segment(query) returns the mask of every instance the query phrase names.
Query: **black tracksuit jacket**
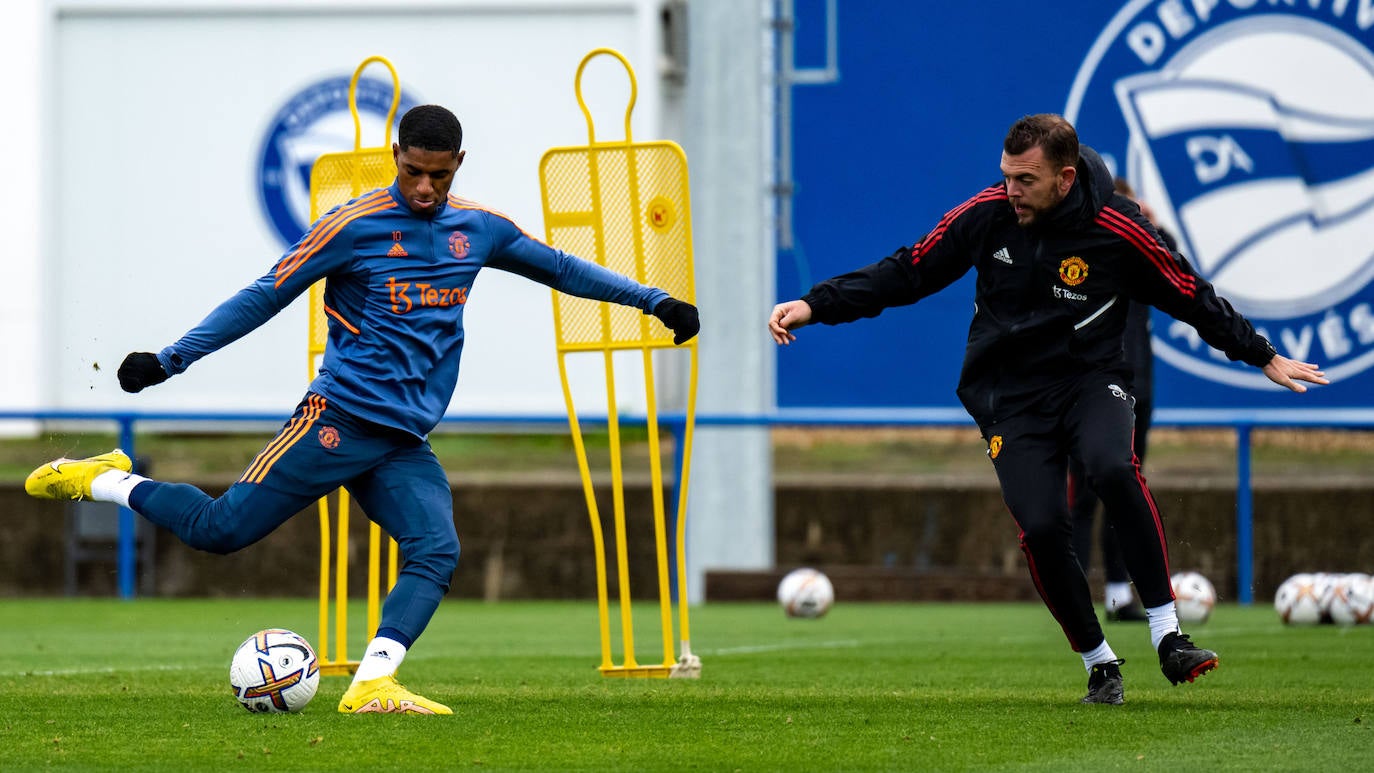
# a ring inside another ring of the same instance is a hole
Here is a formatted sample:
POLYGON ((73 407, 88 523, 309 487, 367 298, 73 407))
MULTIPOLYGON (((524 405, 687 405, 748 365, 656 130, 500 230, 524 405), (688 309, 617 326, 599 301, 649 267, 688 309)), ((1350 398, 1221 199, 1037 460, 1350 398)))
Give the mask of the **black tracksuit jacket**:
POLYGON ((1030 227, 1018 226, 1002 182, 988 188, 946 214, 936 227, 912 247, 904 247, 878 262, 816 284, 802 299, 812 307, 812 322, 835 324, 878 315, 885 308, 913 303, 948 286, 974 267, 977 271, 975 313, 971 323, 957 395, 976 422, 985 427, 1028 408, 1049 395, 1072 393, 1078 381, 1093 373, 1130 370, 1123 363, 1122 337, 1130 300, 1152 305, 1195 328, 1203 341, 1234 359, 1262 368, 1274 356, 1274 347, 1197 273, 1182 255, 1169 250, 1132 200, 1114 192, 1110 175, 1097 152, 1082 146, 1076 179, 1066 199, 1030 227))

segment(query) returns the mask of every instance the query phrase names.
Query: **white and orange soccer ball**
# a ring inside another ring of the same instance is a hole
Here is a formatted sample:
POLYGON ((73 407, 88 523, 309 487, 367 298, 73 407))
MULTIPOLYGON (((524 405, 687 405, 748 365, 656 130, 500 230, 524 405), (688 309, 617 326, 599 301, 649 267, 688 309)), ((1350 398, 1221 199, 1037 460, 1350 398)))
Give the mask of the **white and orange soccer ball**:
POLYGON ((1217 598, 1214 586, 1204 575, 1194 570, 1175 573, 1170 579, 1174 591, 1177 617, 1180 621, 1199 623, 1207 621, 1215 608, 1217 598))
POLYGON ((834 591, 832 583, 822 572, 812 568, 800 568, 788 573, 778 585, 778 600, 787 616, 795 618, 819 618, 828 612, 834 601, 834 591))
POLYGON ((1331 606, 1337 586, 1343 575, 1338 573, 1322 572, 1312 573, 1320 604, 1319 622, 1323 624, 1329 624, 1333 622, 1330 611, 1331 606))
POLYGON ((1319 577, 1312 573, 1300 573, 1287 578, 1277 589, 1274 602, 1275 608, 1283 622, 1292 625, 1314 625, 1321 622, 1322 614, 1321 587, 1322 583, 1319 577))
POLYGON ((312 700, 318 688, 320 675, 318 659, 312 647, 304 638, 289 630, 276 628, 259 631, 242 643, 234 653, 230 666, 230 682, 235 696, 248 711, 256 713, 276 713, 299 712, 312 700))
POLYGON ((1348 573, 1340 576, 1333 584, 1329 594, 1328 611, 1333 622, 1340 625, 1355 625, 1369 623, 1374 615, 1374 578, 1364 573, 1348 573))

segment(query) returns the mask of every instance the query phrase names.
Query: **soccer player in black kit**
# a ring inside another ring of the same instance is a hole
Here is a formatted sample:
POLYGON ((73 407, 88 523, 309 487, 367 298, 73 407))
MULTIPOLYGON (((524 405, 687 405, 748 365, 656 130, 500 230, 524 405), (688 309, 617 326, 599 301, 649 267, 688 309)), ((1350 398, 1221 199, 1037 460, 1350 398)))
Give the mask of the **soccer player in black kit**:
MULTIPOLYGON (((1148 438, 1152 423, 1153 395, 1153 360, 1150 307, 1130 301, 1123 336, 1124 361, 1132 369, 1131 394, 1134 401, 1134 428, 1133 445, 1138 462, 1143 466, 1148 451, 1148 438)), ((1147 621, 1148 617, 1132 591, 1130 573, 1114 530, 1105 522, 1098 533, 1105 579, 1104 599, 1107 621, 1147 621)), ((1085 483, 1081 464, 1070 458, 1069 510, 1073 527, 1075 551, 1085 572, 1090 570, 1093 548, 1093 534, 1099 503, 1096 493, 1085 483)), ((1177 243, 1169 232, 1158 224, 1149 206, 1140 200, 1127 180, 1117 177, 1114 181, 1114 189, 1137 204, 1144 216, 1154 225, 1162 241, 1171 252, 1177 252, 1177 243)))
POLYGON ((1285 358, 1179 254, 1168 249, 1134 202, 1114 191, 1112 178, 1098 154, 1080 145, 1074 127, 1060 115, 1038 114, 1015 121, 1005 138, 1001 162, 1002 180, 947 213, 923 239, 875 263, 817 284, 800 299, 776 305, 767 325, 780 346, 795 341, 794 330, 809 323, 837 324, 875 316, 888 307, 911 304, 948 286, 972 268, 977 271, 976 301, 957 393, 983 434, 1036 588, 1089 672, 1087 703, 1123 704, 1121 662, 1108 644, 1094 609, 1089 584, 1073 549, 1066 491, 1068 458, 1082 461, 1087 482, 1099 496, 1121 543, 1131 575, 1149 617, 1149 630, 1164 676, 1173 684, 1190 681, 1218 666, 1217 653, 1197 646, 1178 627, 1163 527, 1157 505, 1145 483, 1132 447, 1133 401, 1123 360, 1122 339, 1129 300, 1152 305, 1195 328, 1204 341, 1230 358, 1260 368, 1270 380, 1297 393, 1328 381, 1316 365, 1285 358))

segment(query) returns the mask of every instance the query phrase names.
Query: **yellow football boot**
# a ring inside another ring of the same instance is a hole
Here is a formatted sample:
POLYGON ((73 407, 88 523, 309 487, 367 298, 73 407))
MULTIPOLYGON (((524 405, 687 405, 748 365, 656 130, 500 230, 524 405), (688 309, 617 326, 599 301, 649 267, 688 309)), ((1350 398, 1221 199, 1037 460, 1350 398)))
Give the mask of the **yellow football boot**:
POLYGON ((101 473, 112 470, 131 472, 133 462, 122 450, 116 449, 108 453, 83 459, 59 458, 34 470, 25 481, 26 492, 34 498, 60 500, 81 500, 91 498, 91 482, 101 473))
POLYGON ((413 693, 397 682, 394 676, 384 676, 376 679, 352 683, 338 704, 338 712, 348 714, 387 713, 437 715, 452 715, 449 707, 413 693))

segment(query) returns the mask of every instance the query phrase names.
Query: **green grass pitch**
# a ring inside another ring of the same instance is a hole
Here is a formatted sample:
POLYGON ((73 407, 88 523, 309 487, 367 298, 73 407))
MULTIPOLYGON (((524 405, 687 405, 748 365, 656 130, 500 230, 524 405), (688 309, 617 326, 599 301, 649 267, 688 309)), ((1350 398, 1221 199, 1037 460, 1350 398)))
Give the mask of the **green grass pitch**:
MULTIPOLYGON (((1125 662, 1126 706, 1080 706, 1087 674, 1044 609, 1037 604, 841 604, 816 621, 787 620, 775 605, 712 603, 692 610, 693 646, 705 662, 701 680, 611 680, 600 676, 595 606, 592 602, 446 602, 399 672, 407 686, 454 707, 454 717, 342 716, 334 711, 347 679, 325 676, 316 700, 299 715, 251 715, 238 706, 227 686, 227 663, 238 642, 259 628, 281 625, 317 639, 316 605, 308 600, 110 600, 4 599, 0 609, 0 769, 293 770, 391 769, 756 771, 961 770, 1103 771, 1122 770, 1352 770, 1374 765, 1374 626, 1285 628, 1268 606, 1222 606, 1209 623, 1188 627, 1198 642, 1221 652, 1221 668, 1191 685, 1173 687, 1161 676, 1143 624, 1110 624, 1107 636, 1125 662)), ((642 662, 661 652, 654 607, 637 608, 636 645, 642 662)))

